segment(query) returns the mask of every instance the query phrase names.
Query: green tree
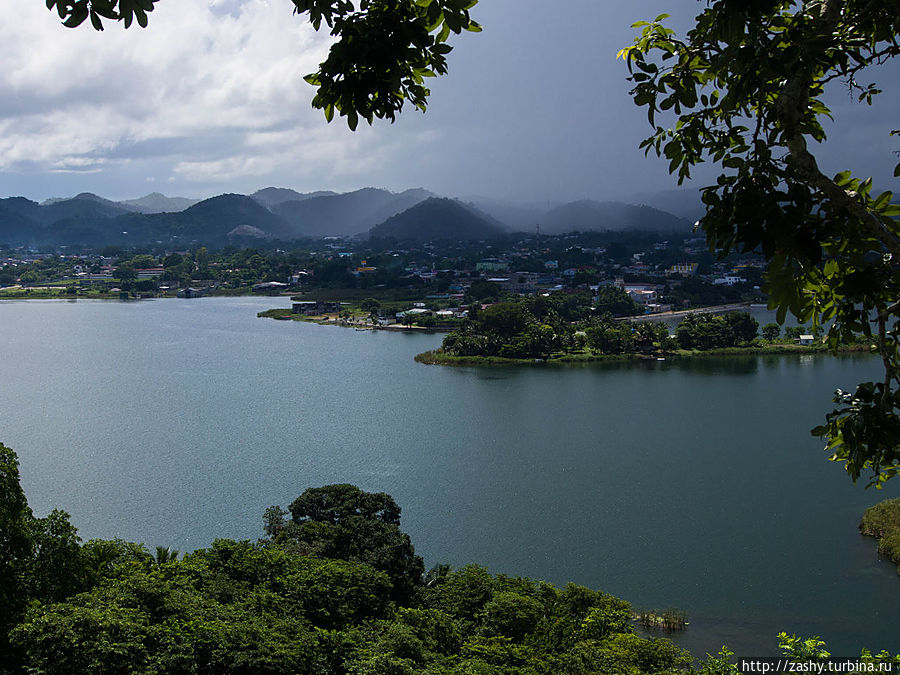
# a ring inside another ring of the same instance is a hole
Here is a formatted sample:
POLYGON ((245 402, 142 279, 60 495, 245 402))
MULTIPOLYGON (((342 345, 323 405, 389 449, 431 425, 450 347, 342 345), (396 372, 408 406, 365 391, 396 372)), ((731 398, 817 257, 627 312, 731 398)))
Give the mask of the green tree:
POLYGON ((206 247, 199 247, 196 252, 195 257, 197 265, 201 268, 206 268, 209 263, 209 253, 206 247))
POLYGON ((26 607, 30 601, 52 602, 61 600, 85 589, 90 577, 77 534, 65 512, 55 509, 45 518, 35 518, 28 504, 19 482, 18 459, 12 450, 0 443, 0 672, 4 672, 17 657, 17 649, 7 641, 10 629, 20 621, 26 607))
POLYGON ((680 347, 684 349, 692 349, 705 350, 735 346, 740 341, 746 341, 747 336, 755 336, 757 323, 752 317, 747 321, 740 319, 729 319, 730 314, 725 316, 720 316, 708 314, 691 314, 683 318, 676 328, 676 338, 680 347), (742 334, 736 333, 735 326, 742 330, 742 334))
POLYGON ((407 604, 422 581, 424 565, 421 557, 416 555, 408 535, 399 530, 400 508, 389 495, 382 493, 367 493, 352 485, 340 484, 305 490, 289 507, 292 519, 273 539, 275 545, 290 551, 363 563, 386 573, 393 585, 392 597, 399 602, 407 604))
POLYGON ((290 513, 279 506, 274 505, 267 508, 263 514, 264 528, 263 528, 266 535, 273 537, 279 533, 285 526, 285 517, 290 513))
POLYGON ((629 296, 623 289, 608 285, 599 287, 594 301, 595 305, 596 311, 600 313, 609 313, 614 316, 635 316, 643 313, 642 307, 629 296))
POLYGON ((809 333, 805 326, 789 326, 784 328, 784 337, 791 340, 795 340, 799 339, 801 335, 809 333))
POLYGON ((7 634, 11 626, 16 623, 27 602, 28 597, 25 588, 26 573, 30 562, 32 549, 32 526, 33 516, 19 481, 18 459, 15 452, 0 443, 0 673, 10 668, 11 653, 7 640, 7 634))
POLYGON ((861 334, 876 339, 884 368, 883 381, 861 383, 854 394, 838 390, 835 400, 839 405, 813 433, 824 438, 832 460, 842 462, 854 482, 864 472, 871 473, 871 483, 880 484, 900 472, 900 271, 896 262, 900 252, 900 205, 893 204, 891 192, 874 193, 872 180, 855 177, 847 170, 830 177, 822 171, 809 145, 826 139, 821 118, 832 116, 824 101, 827 90, 843 85, 868 104, 880 92, 876 85, 859 83, 864 69, 900 55, 900 11, 895 3, 877 3, 866 0, 764 0, 752 3, 723 0, 707 5, 683 39, 663 24, 666 15, 634 25, 642 29, 632 45, 619 52, 630 70, 635 104, 646 108, 653 133, 640 146, 666 159, 680 182, 690 177, 692 166, 710 159, 723 169, 715 184, 701 190, 706 212, 700 223, 711 249, 723 257, 734 250, 762 252, 769 264, 764 287, 781 324, 789 311, 801 321, 830 326, 828 340, 832 348, 861 334), (671 125, 658 124, 656 118, 675 114, 671 125))
POLYGON ((529 315, 520 302, 502 302, 490 306, 479 313, 477 321, 480 329, 486 332, 495 334, 502 339, 508 339, 524 331, 529 321, 529 315))
POLYGON ((158 263, 157 259, 153 256, 146 254, 141 254, 133 257, 130 261, 131 266, 135 268, 150 268, 155 267, 158 263))
POLYGON ((114 273, 116 278, 123 282, 131 282, 137 278, 137 273, 134 267, 128 262, 117 267, 114 273))
POLYGON ((401 509, 387 493, 368 493, 351 484, 338 484, 319 488, 311 488, 304 491, 289 507, 294 522, 300 524, 311 521, 337 524, 351 517, 358 517, 377 520, 385 524, 399 526, 401 509))
POLYGON ((441 349, 448 353, 460 356, 468 356, 485 355, 488 349, 488 345, 486 337, 476 331, 473 323, 470 322, 463 325, 459 330, 448 333, 442 342, 441 349))
POLYGON ((751 342, 757 337, 758 333, 759 325, 756 319, 746 312, 728 312, 724 317, 730 328, 734 337, 735 343, 747 343, 751 342))
POLYGON ((533 632, 544 613, 544 607, 540 601, 526 595, 506 591, 496 593, 493 597, 484 607, 480 614, 480 619, 487 633, 491 635, 503 635, 519 642, 528 634, 533 632))
POLYGON ((69 520, 69 514, 55 508, 46 518, 32 519, 32 549, 26 584, 30 596, 45 601, 60 601, 84 589, 87 581, 85 566, 77 530, 69 520))
MULTIPOLYGON (((655 324, 651 322, 645 322, 632 327, 633 341, 634 347, 639 350, 645 352, 653 351, 655 343, 659 343, 661 338, 659 327, 655 324)), ((667 336, 667 329, 665 333, 667 336)))
POLYGON ((32 605, 24 621, 11 632, 11 640, 23 656, 21 665, 29 672, 60 673, 109 673, 236 672, 273 673, 323 672, 323 655, 311 627, 320 615, 329 616, 328 626, 380 617, 386 604, 388 579, 364 565, 324 560, 313 560, 260 548, 248 542, 215 541, 212 547, 166 565, 123 566, 100 586, 59 603, 32 605), (361 604, 368 608, 356 613, 361 604))
POLYGON ((623 354, 631 351, 633 344, 633 335, 630 326, 616 325, 614 326, 593 326, 586 330, 588 344, 591 348, 604 354, 623 354))
POLYGON ((121 539, 107 540, 93 539, 85 543, 80 550, 85 569, 86 587, 93 587, 117 576, 123 567, 146 569, 151 565, 153 558, 142 544, 130 542, 121 539))
POLYGON ((763 326, 761 330, 762 337, 766 340, 771 342, 777 340, 780 336, 781 332, 781 328, 778 323, 770 322, 763 326))
POLYGON ((371 313, 377 310, 381 307, 381 303, 377 299, 373 298, 367 298, 360 302, 360 310, 371 313))
POLYGON ((160 565, 176 561, 180 552, 176 549, 172 549, 168 547, 160 546, 156 546, 155 551, 154 560, 155 564, 160 565))
MULTIPOLYGON (((483 302, 495 299, 500 296, 500 290, 499 285, 495 282, 491 282, 484 279, 479 279, 472 283, 466 292, 465 297, 466 302, 471 304, 477 301, 483 302)), ((474 319, 474 316, 469 317, 474 319)))
POLYGON ((176 253, 174 253, 169 255, 164 258, 163 263, 164 267, 168 270, 170 268, 179 267, 183 262, 182 256, 176 253))

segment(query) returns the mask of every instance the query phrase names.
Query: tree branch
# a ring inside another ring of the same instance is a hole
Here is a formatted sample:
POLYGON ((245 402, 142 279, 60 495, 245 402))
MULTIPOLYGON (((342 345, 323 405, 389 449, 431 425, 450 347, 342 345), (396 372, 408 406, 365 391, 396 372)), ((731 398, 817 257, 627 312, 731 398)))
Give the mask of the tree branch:
MULTIPOLYGON (((775 107, 776 114, 784 130, 783 135, 789 154, 786 159, 805 181, 819 190, 837 207, 851 216, 872 236, 882 243, 893 254, 900 255, 900 237, 886 229, 879 219, 857 199, 855 193, 847 191, 821 172, 814 156, 808 150, 805 138, 801 130, 801 124, 810 104, 810 91, 814 81, 804 66, 804 59, 799 59, 793 71, 789 74, 775 107)), ((808 4, 814 16, 815 5, 819 5, 820 33, 827 35, 834 32, 840 19, 841 0, 816 0, 808 4)))

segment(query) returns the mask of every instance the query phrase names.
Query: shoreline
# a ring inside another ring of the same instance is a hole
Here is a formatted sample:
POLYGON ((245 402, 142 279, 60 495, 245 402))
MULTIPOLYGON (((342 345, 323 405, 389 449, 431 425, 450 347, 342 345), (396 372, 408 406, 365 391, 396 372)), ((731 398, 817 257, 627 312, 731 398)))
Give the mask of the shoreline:
POLYGON ((759 347, 742 347, 724 348, 704 351, 694 350, 682 350, 649 354, 630 353, 626 354, 601 354, 585 353, 569 354, 546 358, 519 359, 490 356, 457 356, 444 353, 439 349, 431 350, 418 354, 413 358, 416 362, 428 365, 455 366, 534 366, 613 362, 662 362, 706 358, 741 356, 786 356, 856 354, 871 354, 870 346, 862 344, 843 346, 834 351, 823 345, 802 346, 798 345, 776 344, 759 347))
MULTIPOLYGON (((175 293, 137 293, 133 294, 129 291, 116 292, 70 293, 66 292, 66 287, 60 285, 59 287, 21 288, 5 287, 0 289, 0 300, 53 300, 57 299, 72 300, 115 300, 124 299, 121 294, 128 293, 128 300, 155 299, 179 299, 175 293)), ((208 293, 200 297, 229 297, 290 298, 290 295, 277 296, 254 293, 244 289, 221 289, 217 291, 208 293)))
POLYGON ((446 333, 456 330, 459 326, 424 326, 400 324, 374 325, 367 323, 341 319, 335 314, 328 314, 312 316, 293 314, 289 308, 275 308, 256 313, 258 318, 268 318, 283 321, 294 321, 349 328, 360 331, 369 331, 376 330, 398 332, 446 333))

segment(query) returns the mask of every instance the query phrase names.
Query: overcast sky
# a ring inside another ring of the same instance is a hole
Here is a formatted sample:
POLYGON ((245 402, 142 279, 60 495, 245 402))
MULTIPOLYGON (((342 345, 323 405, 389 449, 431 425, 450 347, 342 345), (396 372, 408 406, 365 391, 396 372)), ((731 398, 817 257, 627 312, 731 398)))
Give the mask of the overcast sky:
MULTIPOLYGON (((393 125, 382 121, 350 133, 343 121, 328 124, 309 104, 315 90, 301 79, 326 55, 329 37, 314 33, 287 0, 160 0, 146 30, 111 25, 105 32, 63 28, 41 0, 3 0, 0 13, 0 196, 21 195, 37 200, 89 191, 114 199, 134 198, 152 192, 199 198, 227 192, 249 193, 266 186, 290 187, 302 192, 324 189, 346 191, 373 185, 397 191, 419 186, 447 196, 480 196, 526 202, 588 198, 613 199, 675 186, 662 160, 643 157, 637 146, 648 131, 645 114, 630 102, 624 64, 614 54, 634 37, 630 24, 665 11, 673 15, 673 27, 684 28, 704 4, 695 0, 566 0, 554 3, 536 0, 482 0, 472 12, 485 31, 456 38, 448 75, 431 81, 433 94, 426 115, 408 108, 393 125)), ((897 142, 886 134, 899 125, 900 95, 889 90, 872 109, 838 98, 832 102, 838 122, 828 128, 830 138, 823 162, 830 172, 850 168, 881 177, 881 187, 887 188, 897 142)), ((897 81, 896 70, 879 78, 886 87, 897 81)))

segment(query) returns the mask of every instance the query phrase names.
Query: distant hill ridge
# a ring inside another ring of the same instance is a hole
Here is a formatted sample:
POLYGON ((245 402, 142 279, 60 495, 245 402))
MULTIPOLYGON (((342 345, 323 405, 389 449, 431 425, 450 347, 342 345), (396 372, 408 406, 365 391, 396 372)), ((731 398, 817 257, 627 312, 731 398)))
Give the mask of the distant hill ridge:
POLYGON ((259 240, 289 241, 327 236, 365 236, 417 240, 458 238, 478 240, 513 231, 531 231, 539 224, 541 231, 550 234, 579 230, 619 230, 690 231, 691 221, 650 206, 585 200, 565 204, 519 205, 484 200, 468 202, 440 197, 420 187, 398 193, 371 187, 345 193, 325 191, 301 193, 288 188, 268 187, 248 195, 226 194, 199 201, 153 193, 141 198, 117 202, 86 192, 67 199, 50 199, 41 204, 22 197, 0 198, 0 243, 13 246, 102 245, 135 246, 156 243, 178 247, 252 243, 259 240))
POLYGON ((614 201, 579 200, 553 208, 544 215, 541 228, 548 234, 555 234, 578 230, 582 231, 607 230, 689 231, 693 223, 688 220, 646 205, 637 205, 614 201))
POLYGON ((158 192, 154 192, 137 199, 120 201, 119 204, 131 206, 136 211, 143 213, 180 212, 192 206, 201 200, 190 199, 182 197, 168 197, 158 192))
POLYGON ((319 237, 340 235, 354 236, 366 233, 369 229, 390 217, 406 210, 433 195, 428 191, 421 189, 408 190, 398 194, 386 190, 374 188, 365 188, 352 192, 340 194, 325 194, 282 202, 273 206, 272 211, 286 221, 297 236, 319 237))
POLYGON ((327 196, 336 196, 338 193, 331 191, 319 191, 308 193, 300 193, 292 189, 284 188, 269 187, 254 192, 251 197, 268 208, 271 208, 288 201, 302 201, 309 198, 327 196))

